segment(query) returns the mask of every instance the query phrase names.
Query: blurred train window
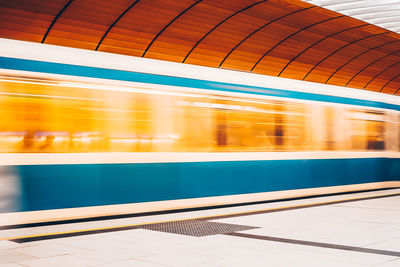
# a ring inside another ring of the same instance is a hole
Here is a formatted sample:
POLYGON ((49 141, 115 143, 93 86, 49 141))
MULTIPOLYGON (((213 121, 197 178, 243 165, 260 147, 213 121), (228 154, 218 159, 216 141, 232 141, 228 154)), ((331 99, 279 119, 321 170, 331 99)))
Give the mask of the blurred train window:
POLYGON ((328 107, 325 107, 325 120, 326 124, 325 127, 326 131, 325 144, 325 150, 335 150, 336 146, 335 137, 335 108, 330 106, 326 106, 328 107))
POLYGON ((308 150, 310 142, 308 135, 309 130, 307 128, 307 120, 309 120, 309 117, 307 113, 306 106, 303 104, 291 102, 286 102, 286 103, 283 115, 284 115, 284 121, 283 125, 285 130, 285 134, 286 134, 284 138, 285 142, 285 149, 294 151, 297 150, 308 150))
POLYGON ((397 151, 400 151, 400 115, 398 115, 397 118, 397 126, 398 124, 397 129, 397 151))
POLYGON ((57 81, 35 81, 19 79, 21 80, 4 80, 0 82, 0 152, 112 152, 116 151, 135 152, 170 151, 297 151, 309 149, 306 125, 308 117, 305 104, 289 101, 263 100, 228 97, 217 95, 165 94, 132 88, 134 91, 98 90, 96 84, 72 83, 57 81))
POLYGON ((351 139, 352 149, 357 150, 384 150, 385 148, 384 136, 385 128, 385 115, 383 112, 366 110, 351 110, 351 139))
POLYGON ((200 150, 233 151, 269 151, 300 150, 304 149, 306 142, 305 123, 306 119, 305 108, 302 104, 293 104, 286 102, 269 101, 257 102, 244 102, 239 100, 193 99, 185 99, 177 102, 182 106, 182 114, 184 129, 181 134, 183 147, 187 150, 200 150))

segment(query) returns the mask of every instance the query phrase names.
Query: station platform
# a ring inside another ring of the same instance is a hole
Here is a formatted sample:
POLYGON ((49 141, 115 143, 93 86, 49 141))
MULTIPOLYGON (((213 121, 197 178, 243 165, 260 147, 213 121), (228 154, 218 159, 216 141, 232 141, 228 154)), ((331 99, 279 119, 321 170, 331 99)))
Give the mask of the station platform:
POLYGON ((276 201, 267 203, 181 212, 117 218, 63 221, 44 223, 1 226, 0 231, 0 267, 31 266, 164 266, 359 266, 400 266, 400 189, 381 190, 316 197, 285 201, 276 201))

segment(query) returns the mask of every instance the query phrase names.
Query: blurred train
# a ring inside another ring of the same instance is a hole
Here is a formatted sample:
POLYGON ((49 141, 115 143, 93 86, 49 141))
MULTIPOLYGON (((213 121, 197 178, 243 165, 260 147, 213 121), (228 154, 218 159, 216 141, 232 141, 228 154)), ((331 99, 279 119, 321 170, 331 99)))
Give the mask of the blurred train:
POLYGON ((144 211, 145 207, 131 203, 147 203, 147 209, 157 210, 269 199, 268 192, 280 192, 280 196, 290 197, 319 188, 321 192, 330 192, 400 186, 400 101, 399 97, 352 89, 232 71, 39 44, 0 39, 0 158, 1 172, 19 179, 10 183, 10 198, 17 199, 8 211, 31 211, 124 204, 114 206, 108 212, 117 212, 119 206, 125 212, 144 211))

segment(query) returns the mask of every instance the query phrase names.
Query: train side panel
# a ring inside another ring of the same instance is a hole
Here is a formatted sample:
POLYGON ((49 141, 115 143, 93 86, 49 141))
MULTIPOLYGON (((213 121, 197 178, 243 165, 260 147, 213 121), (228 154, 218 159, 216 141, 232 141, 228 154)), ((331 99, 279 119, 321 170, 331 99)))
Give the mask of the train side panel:
POLYGON ((219 196, 276 191, 285 190, 355 184, 400 180, 398 176, 400 172, 400 160, 383 158, 361 158, 357 159, 314 159, 292 160, 248 161, 214 162, 127 164, 36 165, 16 166, 21 180, 23 201, 21 210, 26 211, 118 204, 219 196))

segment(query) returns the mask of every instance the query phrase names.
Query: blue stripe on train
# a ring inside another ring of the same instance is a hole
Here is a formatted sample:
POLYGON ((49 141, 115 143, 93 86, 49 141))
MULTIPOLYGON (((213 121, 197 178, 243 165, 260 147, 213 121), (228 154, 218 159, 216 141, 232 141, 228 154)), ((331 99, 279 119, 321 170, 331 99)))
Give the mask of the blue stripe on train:
POLYGON ((362 106, 383 108, 400 110, 400 106, 381 102, 342 97, 323 95, 292 91, 260 87, 210 81, 151 74, 101 68, 83 66, 21 59, 14 58, 0 57, 0 68, 25 71, 29 71, 56 74, 68 75, 126 81, 135 82, 166 85, 204 89, 247 93, 289 98, 347 104, 362 106))
POLYGON ((127 164, 36 165, 17 166, 22 182, 23 204, 23 211, 41 210, 129 203, 228 195, 330 186, 397 180, 400 172, 400 159, 368 158, 366 159, 342 159, 290 160, 255 161, 173 163, 127 164))

